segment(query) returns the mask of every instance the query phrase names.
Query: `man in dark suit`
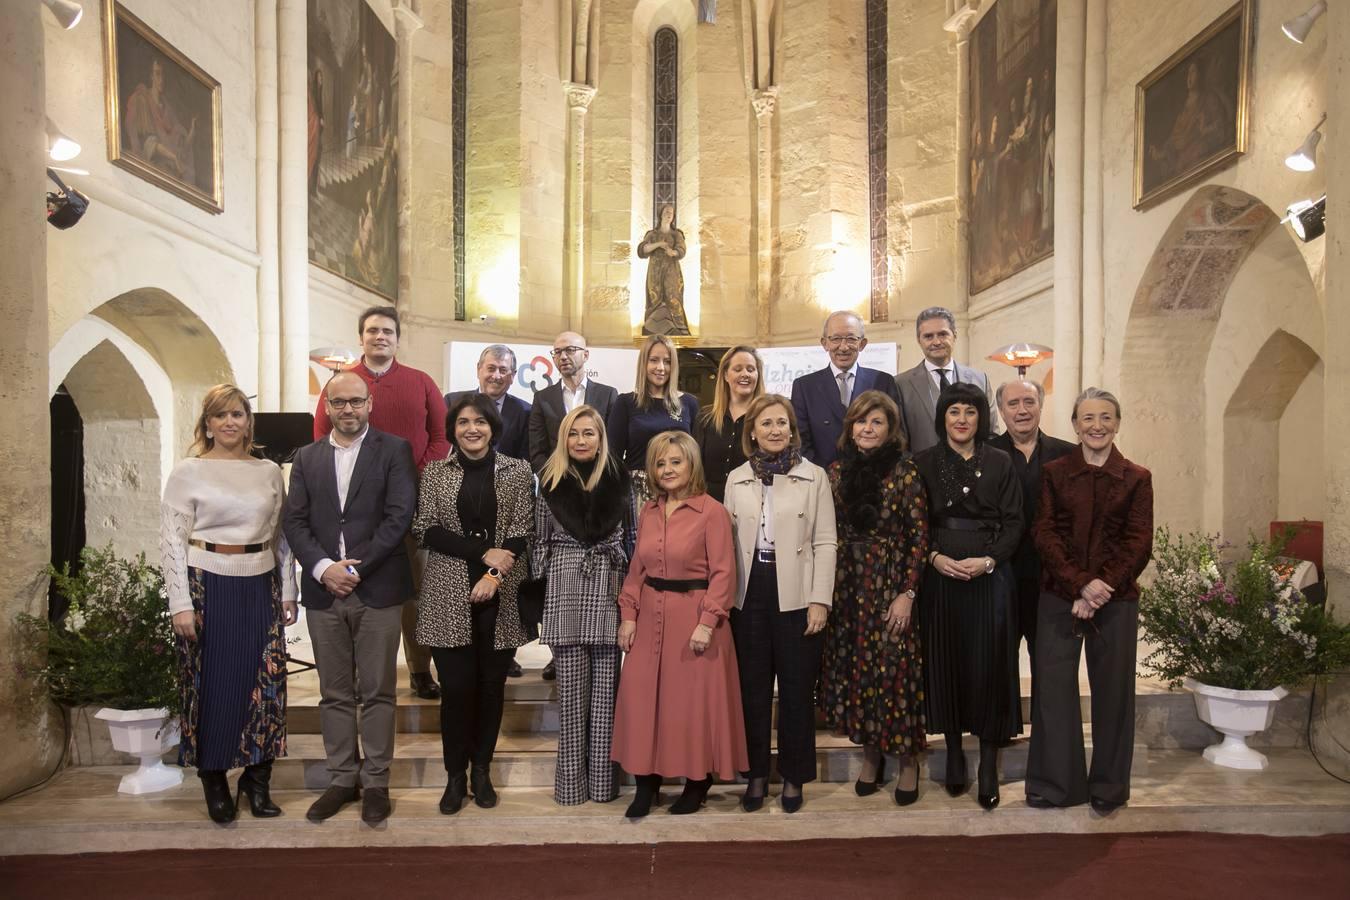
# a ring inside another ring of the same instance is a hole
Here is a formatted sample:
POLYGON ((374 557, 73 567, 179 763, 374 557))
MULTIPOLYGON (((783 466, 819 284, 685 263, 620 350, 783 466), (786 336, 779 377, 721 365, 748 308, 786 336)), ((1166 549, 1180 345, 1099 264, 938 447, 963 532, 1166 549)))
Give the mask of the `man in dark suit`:
POLYGON ((502 421, 502 430, 495 445, 497 452, 517 459, 527 459, 529 450, 528 435, 528 422, 532 405, 508 393, 517 371, 517 361, 513 350, 505 345, 495 344, 485 348, 480 355, 476 371, 479 384, 477 391, 456 391, 445 395, 447 409, 464 396, 478 392, 493 402, 502 421))
POLYGON ((917 453, 939 443, 939 436, 935 427, 936 403, 941 390, 952 383, 961 382, 975 384, 989 396, 991 413, 990 432, 995 432, 998 421, 988 377, 982 372, 955 362, 953 355, 957 334, 954 313, 942 307, 933 307, 921 311, 916 320, 916 338, 925 357, 916 366, 896 376, 895 380, 912 452, 917 453))
POLYGON ((373 825, 389 816, 388 780, 395 739, 395 697, 402 605, 413 593, 412 572, 404 541, 416 509, 418 476, 408 441, 368 427, 372 399, 366 381, 352 372, 340 372, 326 384, 325 399, 333 426, 328 435, 296 452, 283 519, 283 532, 302 567, 301 592, 320 682, 320 718, 330 778, 329 787, 306 813, 311 822, 327 819, 363 793, 361 819, 373 825), (359 752, 356 679, 362 699, 359 752))
POLYGON ((578 405, 587 404, 596 409, 603 421, 608 415, 611 406, 618 394, 616 388, 589 380, 585 368, 590 355, 585 338, 577 332, 566 331, 556 336, 551 353, 560 381, 536 393, 529 417, 528 435, 529 443, 529 461, 536 474, 544 465, 556 446, 560 424, 565 415, 578 405))
POLYGON ((830 357, 829 366, 794 379, 791 391, 791 399, 801 435, 803 456, 825 468, 838 456, 837 443, 842 433, 845 412, 851 400, 867 390, 880 390, 899 404, 894 377, 886 373, 858 365, 858 356, 867 343, 864 324, 859 316, 849 311, 833 312, 825 322, 820 343, 830 357))
POLYGON ((1077 445, 1048 435, 1039 429, 1045 389, 1039 382, 1016 380, 1000 385, 996 393, 996 402, 1008 431, 989 439, 989 445, 1003 450, 1012 458, 1014 470, 1022 485, 1023 523, 1022 538, 1012 560, 1017 594, 1019 631, 1026 641, 1029 654, 1034 664, 1038 604, 1041 591, 1041 562, 1034 543, 1033 529, 1041 493, 1041 472, 1044 465, 1075 450, 1077 445))

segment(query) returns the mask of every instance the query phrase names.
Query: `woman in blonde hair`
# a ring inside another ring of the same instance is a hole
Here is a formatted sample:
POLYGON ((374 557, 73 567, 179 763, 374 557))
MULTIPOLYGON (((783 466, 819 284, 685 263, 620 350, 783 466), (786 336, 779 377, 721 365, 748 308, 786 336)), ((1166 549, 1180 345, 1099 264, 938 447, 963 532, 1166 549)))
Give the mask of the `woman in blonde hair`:
POLYGON ((693 432, 699 447, 710 495, 723 503, 728 475, 747 460, 742 447, 742 436, 746 413, 753 401, 764 394, 762 361, 755 347, 740 345, 727 350, 719 364, 715 381, 713 405, 698 417, 693 432))
POLYGON ((273 759, 285 755, 285 626, 295 623, 298 613, 293 556, 278 524, 285 495, 282 474, 276 463, 252 456, 254 418, 246 395, 234 385, 217 385, 208 391, 198 417, 190 455, 175 466, 164 489, 161 524, 161 552, 166 591, 178 645, 182 707, 179 765, 197 767, 211 819, 222 824, 234 820, 240 796, 247 796, 252 814, 261 818, 281 815, 268 794, 273 759), (225 779, 228 769, 245 767, 233 796, 225 779))
POLYGON ((726 617, 736 598, 736 566, 730 517, 724 507, 707 495, 697 445, 688 433, 669 430, 652 438, 647 449, 647 473, 657 498, 644 504, 640 514, 637 544, 620 596, 619 648, 627 653, 615 713, 612 758, 637 779, 636 796, 625 814, 631 818, 647 816, 663 777, 685 777, 684 794, 669 810, 674 814, 696 813, 703 804, 715 774, 728 781, 749 768, 735 648, 726 617))
POLYGON ((539 640, 552 649, 557 675, 560 723, 554 798, 561 805, 611 801, 617 794, 610 754, 620 654, 617 642, 619 620, 618 593, 627 569, 633 522, 631 483, 628 473, 609 455, 603 419, 593 407, 582 404, 567 414, 561 422, 556 446, 539 474, 539 494, 536 501, 536 544, 531 559, 534 577, 546 579, 546 601, 539 640))
POLYGON ((610 451, 632 475, 635 493, 640 504, 653 497, 654 487, 648 484, 645 469, 648 443, 656 435, 669 430, 691 432, 699 411, 698 399, 678 390, 678 358, 675 344, 665 335, 650 335, 645 342, 638 358, 635 391, 620 395, 611 407, 606 424, 608 430, 610 451))

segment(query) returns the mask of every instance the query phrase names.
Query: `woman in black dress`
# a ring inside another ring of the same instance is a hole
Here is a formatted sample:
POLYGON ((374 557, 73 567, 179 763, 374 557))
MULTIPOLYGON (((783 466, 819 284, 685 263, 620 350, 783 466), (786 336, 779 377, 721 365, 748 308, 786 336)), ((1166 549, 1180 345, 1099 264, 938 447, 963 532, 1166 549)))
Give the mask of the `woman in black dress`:
POLYGON ((634 391, 620 394, 611 406, 606 422, 610 452, 631 475, 637 509, 654 496, 654 489, 647 477, 647 447, 652 438, 663 432, 673 430, 691 433, 699 412, 697 397, 679 390, 679 366, 677 348, 670 338, 657 334, 648 337, 639 353, 634 391))
POLYGON ((751 403, 764 394, 762 361, 756 349, 749 346, 741 345, 732 348, 723 355, 717 371, 713 404, 697 418, 693 433, 701 454, 709 495, 723 503, 728 474, 748 460, 741 446, 745 415, 751 403))
POLYGON ((975 385, 957 382, 942 391, 936 406, 936 429, 944 440, 915 457, 928 493, 931 543, 920 595, 920 620, 924 651, 928 731, 946 736, 946 790, 955 797, 969 788, 961 735, 969 731, 980 739, 978 799, 983 808, 992 810, 999 803, 997 749, 1022 730, 1016 611, 1009 561, 1019 542, 1021 531, 1021 489, 1008 454, 987 444, 990 417, 987 396, 975 385))

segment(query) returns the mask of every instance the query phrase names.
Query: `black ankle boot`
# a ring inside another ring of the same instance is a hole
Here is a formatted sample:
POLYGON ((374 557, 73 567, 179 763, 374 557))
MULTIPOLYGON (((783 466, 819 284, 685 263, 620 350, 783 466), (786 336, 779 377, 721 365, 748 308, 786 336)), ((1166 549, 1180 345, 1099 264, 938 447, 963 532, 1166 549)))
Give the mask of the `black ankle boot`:
POLYGON ((700 780, 687 779, 681 797, 670 807, 669 814, 680 815, 691 814, 698 811, 702 807, 713 781, 710 776, 700 780))
POLYGON ((658 774, 635 776, 636 786, 636 791, 634 799, 625 812, 625 818, 641 818, 647 816, 654 801, 659 798, 659 788, 663 778, 658 774))
POLYGON ((998 747, 997 743, 981 740, 980 745, 980 756, 978 778, 978 802, 985 810, 992 810, 998 806, 1000 798, 997 761, 998 747))
POLYGON ((967 768, 960 733, 945 735, 947 759, 946 757, 946 767, 945 789, 950 796, 956 797, 966 792, 969 787, 967 768))
POLYGON ((439 804, 439 809, 442 814, 452 815, 458 812, 462 807, 467 795, 467 777, 462 771, 457 774, 449 776, 445 790, 439 804))
POLYGON ((498 801, 498 797, 490 778, 490 766, 471 766, 470 785, 477 806, 485 809, 495 807, 498 801))
POLYGON ((242 797, 247 797, 252 816, 267 818, 281 816, 282 810, 270 799, 270 779, 272 771, 272 760, 261 763, 247 766, 239 779, 236 797, 236 810, 242 803, 242 797))
POLYGON ((198 775, 201 780, 209 816, 215 823, 224 824, 232 822, 236 817, 237 809, 234 799, 231 795, 225 772, 218 770, 198 771, 198 775))

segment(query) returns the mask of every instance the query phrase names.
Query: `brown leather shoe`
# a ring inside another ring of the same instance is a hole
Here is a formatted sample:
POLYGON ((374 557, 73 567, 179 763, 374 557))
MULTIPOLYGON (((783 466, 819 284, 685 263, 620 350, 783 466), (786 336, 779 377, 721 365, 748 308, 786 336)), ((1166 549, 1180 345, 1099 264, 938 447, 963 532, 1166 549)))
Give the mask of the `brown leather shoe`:
POLYGON ((377 824, 387 819, 391 811, 391 807, 387 788, 368 788, 363 791, 361 817, 364 822, 371 825, 377 824))
POLYGON ((326 789, 324 793, 311 805, 306 814, 306 818, 313 822, 319 822, 334 816, 345 805, 356 800, 361 793, 356 786, 343 786, 333 785, 326 789))

